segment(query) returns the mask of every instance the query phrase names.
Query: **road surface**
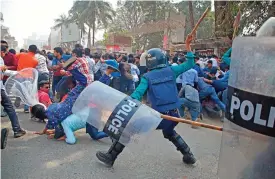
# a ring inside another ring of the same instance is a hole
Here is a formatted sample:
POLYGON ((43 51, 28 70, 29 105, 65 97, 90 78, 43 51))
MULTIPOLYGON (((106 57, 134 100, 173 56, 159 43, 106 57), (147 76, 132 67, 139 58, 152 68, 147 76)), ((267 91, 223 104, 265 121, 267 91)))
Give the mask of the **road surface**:
MULTIPOLYGON (((98 161, 95 155, 97 150, 107 150, 111 144, 111 140, 108 137, 100 141, 93 141, 85 132, 85 130, 81 130, 75 133, 78 139, 77 144, 73 145, 69 145, 62 141, 49 140, 45 135, 41 136, 33 134, 33 132, 43 129, 44 124, 29 120, 29 114, 24 114, 22 110, 17 110, 20 121, 22 127, 27 130, 27 134, 21 138, 14 139, 12 131, 10 133, 6 149, 1 151, 1 173, 2 179, 73 179, 168 179, 213 179, 217 178, 218 161, 222 133, 220 132, 202 128, 196 129, 192 129, 189 125, 183 124, 179 124, 176 129, 179 134, 184 138, 191 148, 197 159, 197 163, 193 166, 183 165, 182 156, 176 149, 171 142, 163 138, 161 131, 156 131, 145 139, 141 138, 138 144, 136 143, 132 144, 121 153, 113 168, 107 168, 98 161)), ((1 119, 2 127, 10 127, 10 121, 6 117, 1 119)), ((216 119, 214 120, 204 120, 204 122, 220 125, 222 124, 216 119)))

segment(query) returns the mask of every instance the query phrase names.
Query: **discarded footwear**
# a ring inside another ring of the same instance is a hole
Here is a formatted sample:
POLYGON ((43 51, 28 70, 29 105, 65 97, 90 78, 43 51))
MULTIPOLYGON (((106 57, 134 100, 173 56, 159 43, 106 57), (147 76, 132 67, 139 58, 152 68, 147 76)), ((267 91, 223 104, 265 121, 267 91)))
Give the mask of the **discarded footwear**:
POLYGON ((5 149, 5 148, 7 144, 7 140, 9 132, 9 129, 7 128, 3 128, 1 131, 1 149, 5 149))

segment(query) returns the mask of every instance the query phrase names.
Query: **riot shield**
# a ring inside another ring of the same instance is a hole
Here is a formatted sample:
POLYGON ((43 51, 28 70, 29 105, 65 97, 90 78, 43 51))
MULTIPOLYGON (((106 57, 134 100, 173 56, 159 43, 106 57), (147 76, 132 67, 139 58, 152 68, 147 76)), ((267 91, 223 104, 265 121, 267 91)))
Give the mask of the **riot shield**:
POLYGON ((219 162, 218 174, 220 179, 270 179, 275 177, 275 131, 274 127, 275 111, 275 37, 241 37, 234 39, 231 57, 230 74, 228 92, 228 102, 223 134, 219 162))
POLYGON ((87 122, 100 130, 102 130, 106 133, 111 137, 117 140, 121 143, 125 145, 129 144, 133 140, 137 143, 139 135, 147 134, 151 131, 155 130, 161 121, 160 114, 154 110, 147 106, 142 104, 138 101, 100 82, 96 81, 91 84, 85 88, 79 96, 74 105, 72 111, 73 113, 83 119, 86 119, 87 122))
POLYGON ((275 17, 272 17, 268 19, 261 27, 257 32, 257 34, 256 32, 257 37, 263 37, 267 36, 265 37, 275 36, 275 17))
POLYGON ((5 84, 5 89, 8 95, 11 96, 20 97, 23 102, 24 103, 29 106, 32 106, 39 103, 38 96, 37 97, 38 87, 38 72, 36 69, 32 68, 26 68, 13 75, 8 78, 5 84))

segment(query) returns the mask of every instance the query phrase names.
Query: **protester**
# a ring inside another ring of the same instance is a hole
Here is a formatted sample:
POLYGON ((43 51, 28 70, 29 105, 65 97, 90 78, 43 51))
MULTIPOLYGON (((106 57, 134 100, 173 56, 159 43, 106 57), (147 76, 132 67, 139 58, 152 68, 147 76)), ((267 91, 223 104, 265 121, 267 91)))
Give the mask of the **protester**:
POLYGON ((38 79, 38 85, 42 80, 44 81, 48 81, 49 83, 49 71, 47 67, 47 60, 45 56, 41 54, 43 53, 38 51, 37 51, 35 55, 35 57, 38 61, 38 66, 37 64, 36 68, 39 74, 38 79))
POLYGON ((52 65, 50 69, 53 70, 54 74, 53 72, 52 90, 54 97, 55 95, 56 86, 58 83, 62 78, 62 76, 60 72, 61 68, 61 63, 65 62, 64 61, 62 58, 63 52, 61 47, 55 47, 54 50, 54 57, 55 57, 52 61, 52 65))
POLYGON ((97 57, 97 62, 95 66, 95 71, 94 75, 95 74, 94 76, 95 80, 99 80, 104 74, 107 67, 105 63, 104 64, 105 59, 106 61, 108 57, 108 54, 104 54, 106 55, 102 55, 100 59, 98 61, 98 56, 95 56, 96 59, 97 57))
POLYGON ((131 74, 131 67, 128 63, 127 64, 128 60, 127 56, 123 56, 121 59, 121 62, 119 64, 119 70, 121 75, 120 80, 120 90, 118 90, 124 93, 129 94, 130 94, 130 92, 134 91, 134 87, 132 81, 133 83, 133 76, 131 74))
POLYGON ((222 115, 221 119, 222 121, 225 116, 225 106, 220 100, 217 95, 213 86, 209 84, 205 83, 203 78, 199 78, 198 81, 199 96, 201 103, 202 101, 202 100, 208 97, 210 97, 213 102, 218 105, 221 110, 222 110, 222 115))
POLYGON ((16 53, 15 49, 9 49, 9 52, 13 54, 14 55, 16 55, 16 53))
MULTIPOLYGON (((167 67, 167 59, 161 50, 162 49, 149 49, 146 56, 146 65, 150 71, 143 76, 139 85, 131 96, 133 99, 141 100, 144 93, 148 91, 148 94, 152 108, 163 114, 179 117, 177 109, 180 105, 178 98, 178 95, 175 83, 176 77, 182 73, 190 69, 194 66, 194 59, 192 58, 188 59, 188 61, 178 66, 167 67)), ((157 129, 162 129, 164 137, 171 141, 183 155, 183 162, 190 164, 194 164, 196 161, 189 147, 176 131, 174 129, 178 123, 173 121, 170 121, 163 119, 159 125, 157 129)), ((123 150, 125 146, 118 141, 114 141, 108 152, 97 152, 96 156, 100 161, 109 166, 113 165, 117 157, 123 150)), ((189 34, 186 41, 186 48, 190 54, 191 50, 190 44, 193 38, 189 34)))
POLYGON ((28 53, 20 53, 16 55, 16 56, 18 60, 18 64, 17 71, 21 71, 22 69, 29 68, 36 68, 38 64, 38 60, 35 57, 36 51, 37 53, 37 49, 36 45, 30 45, 28 51, 28 53))
MULTIPOLYGON (((2 40, 1 41, 1 57, 3 58, 5 66, 6 66, 8 70, 12 70, 16 71, 17 69, 18 61, 15 55, 12 53, 8 51, 8 43, 6 41, 2 40)), ((5 80, 6 81, 8 77, 6 76, 4 76, 3 81, 5 84, 5 80)))
POLYGON ((203 71, 201 67, 202 65, 200 64, 202 64, 197 56, 195 57, 195 61, 196 65, 192 68, 195 69, 197 71, 198 75, 198 77, 204 77, 205 76, 203 71))
POLYGON ((172 60, 171 66, 177 66, 179 64, 177 63, 179 58, 177 57, 173 57, 172 60))
POLYGON ((52 104, 51 100, 49 96, 49 90, 50 86, 49 82, 42 82, 39 84, 38 97, 39 102, 43 104, 48 108, 50 104, 52 104))
MULTIPOLYGON (((37 49, 36 45, 30 45, 28 51, 28 53, 20 53, 16 55, 18 62, 17 71, 21 71, 22 69, 29 68, 36 68, 38 64, 38 60, 35 57, 36 51, 37 53, 37 49)), ((21 99, 17 97, 15 102, 15 106, 19 107, 21 99)), ((24 112, 29 113, 29 107, 26 105, 24 105, 24 112)))
MULTIPOLYGON (((75 144, 76 140, 75 135, 74 137, 74 132, 85 127, 86 125, 86 133, 88 133, 92 139, 97 140, 101 139, 108 136, 103 132, 100 132, 94 127, 78 116, 74 114, 72 114, 69 116, 63 121, 61 123, 65 135, 62 136, 62 131, 63 130, 57 130, 60 134, 56 134, 56 136, 61 137, 57 140, 64 140, 69 144, 75 144)), ((107 64, 107 68, 105 74, 98 80, 101 82, 107 85, 109 85, 111 80, 111 77, 110 77, 112 73, 118 71, 118 65, 116 61, 114 60, 106 60, 105 63, 107 64)), ((81 113, 82 112, 86 114, 89 113, 89 112, 88 108, 80 112, 81 113)))
POLYGON ((210 59, 212 61, 213 67, 217 67, 218 65, 218 58, 215 54, 213 55, 212 56, 210 59))
POLYGON ((58 103, 54 103, 49 106, 46 110, 39 105, 34 106, 31 110, 34 110, 33 115, 39 119, 44 118, 48 118, 48 121, 46 126, 44 130, 39 133, 44 133, 49 129, 56 129, 54 128, 70 115, 72 114, 72 108, 75 101, 84 88, 92 82, 92 80, 89 75, 88 63, 87 62, 82 56, 82 49, 78 48, 74 50, 76 50, 77 57, 73 57, 63 64, 63 67, 68 70, 66 72, 62 71, 63 74, 68 74, 68 73, 72 74, 72 75, 76 81, 76 86, 68 93, 68 97, 62 102, 58 103))
MULTIPOLYGON (((182 87, 179 93, 180 101, 182 106, 179 109, 179 111, 182 117, 184 117, 184 111, 185 107, 188 108, 189 111, 191 116, 192 121, 196 121, 199 115, 201 110, 201 106, 199 98, 199 94, 197 89, 198 79, 198 75, 196 70, 192 69, 190 69, 182 74, 182 87)), ((192 128, 196 128, 196 126, 192 125, 192 128)))
POLYGON ((213 67, 213 62, 210 60, 208 60, 207 63, 207 67, 206 67, 203 69, 204 73, 208 74, 212 69, 213 67))
POLYGON ((130 71, 131 69, 131 74, 133 78, 132 81, 129 81, 130 85, 129 83, 129 86, 133 86, 129 88, 133 91, 129 91, 129 93, 132 93, 138 85, 140 72, 138 68, 134 63, 134 59, 129 59, 128 62, 129 63, 131 68, 130 71))
POLYGON ((89 48, 85 48, 84 50, 84 54, 89 66, 89 72, 92 79, 93 81, 94 79, 95 64, 95 61, 91 58, 90 57, 90 50, 89 48))
MULTIPOLYGON (((17 115, 10 99, 7 95, 3 84, 2 81, 3 73, 4 71, 8 71, 6 67, 4 66, 4 62, 2 58, 0 58, 0 75, 1 97, 1 104, 4 108, 4 109, 8 115, 11 122, 12 127, 14 134, 14 138, 17 138, 22 136, 26 134, 26 132, 21 128, 18 120, 18 116, 17 115)), ((2 48, 4 48, 4 46, 1 46, 1 50, 2 52, 2 48)), ((3 55, 1 52, 1 57, 3 55)), ((2 137, 1 140, 2 142, 2 137)))

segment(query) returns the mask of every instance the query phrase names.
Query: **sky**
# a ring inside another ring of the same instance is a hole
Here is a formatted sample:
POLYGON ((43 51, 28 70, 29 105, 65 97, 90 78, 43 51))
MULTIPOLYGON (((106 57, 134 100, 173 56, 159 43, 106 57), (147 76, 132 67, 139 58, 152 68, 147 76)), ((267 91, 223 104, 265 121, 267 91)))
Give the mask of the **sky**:
MULTIPOLYGON (((27 38, 33 34, 31 33, 36 33, 37 37, 42 36, 43 40, 47 40, 51 30, 50 29, 54 24, 54 19, 58 18, 63 13, 67 14, 70 8, 72 7, 74 0, 0 0, 0 10, 3 14, 4 22, 2 22, 3 25, 8 27, 11 35, 15 37, 18 42, 18 46, 22 48, 24 41, 23 39, 27 38)), ((116 0, 113 1, 109 0, 113 6, 116 4, 116 0)))

